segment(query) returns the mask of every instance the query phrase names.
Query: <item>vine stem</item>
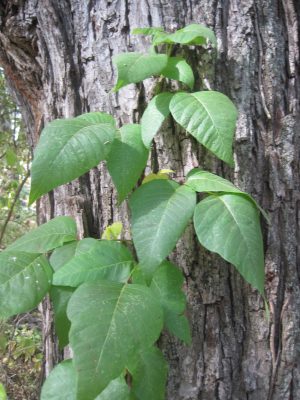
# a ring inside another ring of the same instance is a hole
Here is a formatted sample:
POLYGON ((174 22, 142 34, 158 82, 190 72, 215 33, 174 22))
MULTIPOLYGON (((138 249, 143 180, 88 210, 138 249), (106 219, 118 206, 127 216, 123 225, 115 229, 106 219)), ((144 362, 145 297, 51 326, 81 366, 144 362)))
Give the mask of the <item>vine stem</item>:
POLYGON ((19 186, 16 193, 12 204, 10 208, 7 216, 4 223, 0 233, 0 246, 7 228, 7 226, 12 216, 13 211, 16 204, 19 198, 21 192, 24 186, 30 175, 30 171, 28 170, 25 176, 19 186))

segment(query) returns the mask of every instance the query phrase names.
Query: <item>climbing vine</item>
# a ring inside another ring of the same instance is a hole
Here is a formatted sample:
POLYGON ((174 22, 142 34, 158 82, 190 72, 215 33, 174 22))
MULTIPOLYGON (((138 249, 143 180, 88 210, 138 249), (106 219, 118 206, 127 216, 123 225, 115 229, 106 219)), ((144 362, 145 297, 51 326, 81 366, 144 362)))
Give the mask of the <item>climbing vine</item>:
POLYGON ((218 254, 236 267, 242 276, 263 295, 264 277, 263 249, 259 218, 260 209, 252 197, 228 181, 210 172, 196 168, 189 172, 184 182, 180 184, 168 177, 169 170, 151 174, 138 186, 148 159, 152 141, 166 118, 170 117, 217 157, 232 166, 233 162, 232 144, 237 116, 236 106, 224 94, 214 91, 192 92, 195 80, 193 70, 184 58, 171 55, 175 46, 216 46, 216 38, 211 30, 201 25, 192 24, 171 34, 164 32, 159 28, 138 28, 133 33, 151 36, 152 44, 148 53, 142 54, 133 52, 116 55, 113 60, 119 75, 114 92, 131 83, 138 83, 149 77, 157 77, 157 88, 142 117, 140 124, 127 124, 118 128, 112 116, 101 112, 93 112, 69 119, 53 121, 44 128, 36 149, 32 166, 31 203, 51 190, 80 176, 104 160, 116 187, 120 203, 129 197, 132 242, 137 258, 119 237, 122 227, 119 223, 107 228, 100 239, 88 238, 78 240, 74 219, 65 216, 57 217, 19 239, 0 254, 0 284, 1 318, 33 309, 48 292, 53 302, 56 330, 61 348, 70 343, 74 359, 64 361, 55 368, 43 385, 41 400, 61 399, 94 400, 116 399, 164 400, 167 375, 167 365, 161 352, 155 345, 164 328, 188 345, 191 341, 189 326, 185 313, 186 300, 182 290, 183 276, 181 270, 167 259, 192 218, 198 241, 207 249, 218 254), (163 79, 178 81, 178 90, 161 91, 163 79), (202 193, 202 200, 197 203, 197 193, 202 193))

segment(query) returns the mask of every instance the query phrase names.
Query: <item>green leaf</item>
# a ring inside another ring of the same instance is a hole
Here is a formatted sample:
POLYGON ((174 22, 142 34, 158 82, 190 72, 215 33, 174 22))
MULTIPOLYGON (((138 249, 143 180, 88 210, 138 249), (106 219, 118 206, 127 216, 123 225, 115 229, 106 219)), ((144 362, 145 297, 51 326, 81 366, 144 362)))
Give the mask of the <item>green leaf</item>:
POLYGON ((188 173, 186 182, 185 184, 190 187, 194 190, 198 192, 216 192, 241 193, 246 194, 239 189, 235 186, 229 181, 212 173, 202 170, 195 168, 188 173))
POLYGON ((114 91, 117 91, 121 88, 131 83, 135 83, 143 81, 143 80, 152 76, 159 75, 164 68, 166 67, 168 59, 167 55, 161 54, 143 54, 133 52, 127 53, 119 54, 113 57, 113 62, 117 68, 118 74, 118 80, 116 86, 114 87, 114 91))
POLYGON ((170 111, 175 120, 182 126, 200 142, 218 157, 229 164, 233 166, 232 144, 237 116, 237 112, 235 107, 228 97, 219 92, 211 91, 204 91, 190 94, 188 93, 176 93, 170 103, 170 111))
POLYGON ((186 305, 186 299, 182 289, 184 278, 182 272, 170 262, 164 261, 155 272, 150 287, 155 296, 159 301, 164 311, 165 325, 169 331, 180 339, 189 344, 191 341, 190 331, 188 323, 185 316, 183 315, 186 305))
POLYGON ((59 346, 62 350, 69 342, 68 334, 70 329, 70 325, 71 325, 66 312, 68 303, 74 291, 74 288, 68 287, 62 287, 52 286, 50 292, 52 302, 54 311, 54 317, 55 331, 59 341, 59 346))
POLYGON ((55 249, 52 253, 49 259, 50 264, 52 267, 54 271, 56 271, 64 265, 73 258, 76 252, 76 249, 80 241, 73 241, 55 249))
POLYGON ((142 139, 146 147, 149 148, 154 137, 159 130, 163 122, 170 113, 169 106, 171 100, 174 94, 165 92, 167 93, 161 93, 154 97, 149 103, 141 119, 142 139))
POLYGON ((159 27, 151 27, 147 28, 137 28, 133 29, 131 33, 134 34, 139 34, 147 36, 155 34, 155 33, 163 31, 163 28, 159 27))
POLYGON ((157 45, 163 43, 175 43, 191 45, 204 45, 210 42, 214 47, 218 46, 214 32, 210 29, 200 24, 191 24, 179 30, 172 34, 165 35, 158 32, 153 43, 157 45))
POLYGON ((198 192, 215 192, 238 193, 244 196, 252 202, 262 214, 269 223, 269 218, 265 211, 261 208, 257 202, 247 193, 242 191, 231 183, 231 182, 212 173, 195 168, 189 172, 187 176, 187 180, 185 184, 193 189, 198 192))
POLYGON ((191 89, 193 89, 194 85, 194 75, 192 69, 189 65, 183 58, 177 57, 169 57, 167 66, 165 67, 161 73, 165 77, 179 81, 185 84, 191 89))
POLYGON ((217 253, 222 256, 225 260, 233 264, 244 278, 262 294, 264 290, 264 263, 263 244, 258 211, 253 202, 241 195, 237 194, 222 194, 220 195, 210 195, 198 204, 195 209, 194 220, 195 229, 200 243, 209 250, 217 253))
POLYGON ((146 165, 149 151, 144 146, 141 136, 141 126, 137 124, 131 124, 127 125, 123 125, 120 131, 120 137, 116 138, 113 143, 107 161, 107 166, 110 174, 117 189, 119 202, 122 202, 135 185, 140 177, 146 165))
POLYGON ((128 367, 133 379, 132 384, 132 391, 136 396, 137 399, 142 400, 164 400, 165 398, 166 385, 168 366, 161 351, 155 347, 151 347, 138 353, 136 361, 128 367))
POLYGON ((101 242, 91 238, 81 240, 77 247, 75 256, 55 273, 53 277, 53 284, 58 285, 75 287, 79 286, 83 282, 100 280, 104 279, 109 281, 126 282, 130 274, 131 268, 134 262, 131 254, 125 246, 118 242, 101 240, 101 242))
POLYGON ((74 353, 74 360, 78 373, 78 389, 77 400, 92 400, 108 385, 111 380, 116 378, 124 371, 126 367, 136 356, 137 352, 152 345, 158 338, 161 331, 163 322, 162 309, 148 287, 132 284, 121 284, 104 281, 95 283, 85 283, 76 290, 70 300, 68 307, 68 316, 71 321, 70 343, 74 353))
POLYGON ((123 227, 123 226, 122 222, 118 221, 106 227, 101 237, 101 239, 108 240, 118 240, 120 237, 123 227))
POLYGON ((6 156, 6 161, 9 166, 13 166, 17 163, 18 159, 17 154, 10 148, 9 147, 6 151, 5 158, 6 156))
POLYGON ((76 400, 76 372, 72 362, 72 360, 65 360, 59 364, 52 370, 50 374, 47 378, 43 385, 41 393, 41 400, 76 400))
POLYGON ((132 232, 133 240, 141 266, 145 271, 149 278, 154 271, 158 266, 172 250, 185 229, 189 221, 193 214, 196 202, 196 195, 194 191, 186 186, 180 186, 176 182, 167 180, 155 180, 143 185, 135 191, 130 200, 132 232))
POLYGON ((2 383, 0 383, 0 400, 7 400, 7 397, 5 389, 2 383))
POLYGON ((7 248, 7 250, 20 251, 31 253, 45 253, 68 242, 76 240, 77 232, 76 223, 71 217, 63 216, 59 216, 29 232, 18 239, 7 248))
POLYGON ((0 318, 6 318, 13 315, 29 311, 38 305, 49 289, 52 277, 52 270, 46 258, 37 254, 33 254, 22 252, 13 252, 5 251, 0 254, 0 318))
POLYGON ((123 376, 121 376, 111 381, 107 387, 103 390, 99 396, 97 396, 95 400, 130 400, 130 391, 128 386, 125 381, 123 376))
POLYGON ((116 133, 115 123, 113 119, 110 115, 102 113, 90 113, 75 118, 62 120, 56 120, 47 125, 44 129, 41 135, 40 140, 35 151, 31 171, 31 181, 30 204, 42 195, 60 185, 67 183, 89 171, 93 167, 97 166, 101 160, 105 159, 110 149, 110 145, 114 138, 116 133))

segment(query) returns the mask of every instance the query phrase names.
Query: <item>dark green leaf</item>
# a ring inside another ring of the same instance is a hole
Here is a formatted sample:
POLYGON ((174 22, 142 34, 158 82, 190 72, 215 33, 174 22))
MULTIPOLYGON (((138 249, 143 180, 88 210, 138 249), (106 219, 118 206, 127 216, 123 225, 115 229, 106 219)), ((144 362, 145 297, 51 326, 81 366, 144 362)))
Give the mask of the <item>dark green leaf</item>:
POLYGON ((149 151, 144 145, 141 136, 141 126, 138 124, 130 124, 128 125, 123 125, 120 131, 120 137, 116 138, 113 143, 107 161, 107 166, 110 174, 117 189, 119 202, 123 201, 129 192, 133 189, 141 175, 146 165, 149 151))
POLYGON ((129 388, 124 379, 125 378, 121 376, 111 381, 107 387, 102 391, 100 395, 97 396, 95 400, 131 400, 130 396, 130 392, 129 388))
POLYGON ((155 180, 143 185, 135 191, 130 200, 130 206, 132 214, 132 232, 133 240, 141 266, 149 277, 175 246, 193 214, 196 202, 196 195, 194 191, 186 186, 180 186, 176 182, 167 180, 155 180))
POLYGON ((40 226, 18 239, 7 248, 7 250, 20 251, 31 253, 45 253, 57 247, 61 246, 66 242, 70 242, 76 240, 77 232, 76 223, 71 217, 63 216, 59 216, 40 226))
POLYGON ((155 272, 150 287, 155 296, 159 301, 164 311, 165 325, 168 330, 186 343, 190 343, 191 339, 189 326, 185 316, 183 315, 186 305, 186 299, 182 289, 184 278, 182 272, 176 267, 168 261, 164 261, 155 272))
POLYGON ((150 147, 152 140, 160 128, 161 125, 165 119, 170 113, 169 104, 174 94, 165 92, 167 93, 161 93, 154 97, 149 103, 143 115, 141 120, 142 134, 142 139, 146 147, 150 147))
POLYGON ((44 129, 41 135, 40 140, 35 151, 31 172, 31 181, 30 204, 42 195, 48 192, 58 186, 67 183, 80 176, 99 164, 100 161, 105 159, 110 149, 110 145, 115 137, 116 131, 114 120, 110 115, 102 113, 89 113, 76 118, 61 120, 56 120, 47 125, 44 129))
POLYGON ((241 195, 237 194, 223 194, 221 195, 210 195, 198 204, 195 209, 194 220, 195 229, 200 243, 209 250, 217 253, 222 256, 225 260, 233 264, 246 280, 263 294, 264 286, 264 263, 263 244, 258 211, 253 202, 241 195))
POLYGON ((137 352, 152 345, 158 338, 162 328, 163 320, 162 309, 148 287, 132 284, 121 284, 104 281, 95 283, 84 283, 76 290, 70 300, 68 307, 68 316, 71 321, 71 328, 69 336, 71 346, 74 352, 74 360, 78 373, 78 389, 77 400, 92 400, 114 379, 121 375, 129 363, 136 358, 137 352))
POLYGON ((165 67, 161 73, 165 77, 179 81, 185 84, 191 89, 193 89, 194 85, 194 75, 192 70, 188 63, 183 59, 179 57, 169 57, 167 66, 165 67))
POLYGON ((72 360, 65 360, 56 366, 52 371, 44 383, 42 388, 41 395, 41 400, 76 400, 76 372, 72 362, 72 360))
POLYGON ((76 249, 75 256, 57 271, 53 277, 53 284, 58 285, 75 287, 84 282, 100 280, 105 279, 111 281, 126 282, 130 275, 130 271, 134 261, 131 254, 127 248, 119 242, 102 240, 98 241, 91 238, 81 240, 76 249))
POLYGON ((138 400, 165 400, 165 389, 167 377, 168 367, 161 351, 158 348, 152 347, 139 352, 136 359, 137 360, 128 367, 133 379, 132 384, 132 391, 138 400))
POLYGON ((43 256, 22 252, 13 252, 5 251, 0 254, 0 318, 6 318, 13 315, 29 311, 38 305, 48 291, 51 284, 52 274, 52 270, 47 259, 43 256))
POLYGON ((219 92, 211 91, 205 91, 190 94, 188 93, 177 93, 170 102, 170 111, 175 120, 197 139, 201 143, 222 160, 233 166, 232 148, 232 144, 236 121, 237 116, 237 112, 235 107, 228 97, 219 92))
POLYGON ((60 349, 61 349, 69 343, 68 335, 70 327, 70 322, 67 316, 66 312, 68 303, 70 298, 74 291, 74 288, 66 287, 62 287, 52 286, 51 289, 50 294, 53 306, 54 311, 54 315, 55 331, 59 341, 59 345, 60 349))
POLYGON ((118 74, 118 80, 116 85, 113 91, 117 91, 121 88, 131 83, 136 83, 141 81, 152 76, 159 75, 164 68, 166 67, 168 59, 167 55, 161 54, 143 54, 133 52, 129 53, 119 54, 113 57, 113 61, 117 68, 118 74))

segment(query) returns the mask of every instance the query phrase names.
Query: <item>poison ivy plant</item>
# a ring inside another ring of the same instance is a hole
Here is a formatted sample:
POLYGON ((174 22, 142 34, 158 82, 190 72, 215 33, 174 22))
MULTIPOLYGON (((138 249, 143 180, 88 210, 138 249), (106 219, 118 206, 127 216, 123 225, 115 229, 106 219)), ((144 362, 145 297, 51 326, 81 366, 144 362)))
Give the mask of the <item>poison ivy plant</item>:
MULTIPOLYGON (((182 289, 184 278, 181 270, 166 259, 172 251, 186 228, 193 224, 200 243, 234 265, 241 275, 264 296, 264 268, 262 237, 259 220, 259 207, 251 196, 224 179, 210 172, 197 169, 191 170, 183 184, 170 179, 171 169, 150 172, 143 180, 144 172, 152 142, 167 117, 177 123, 220 159, 233 165, 232 145, 237 113, 235 106, 226 95, 213 91, 184 92, 187 86, 191 91, 195 85, 193 71, 184 58, 178 54, 170 56, 179 46, 216 46, 216 37, 210 29, 201 25, 193 24, 172 33, 165 32, 160 28, 137 28, 134 33, 151 36, 152 43, 151 54, 127 53, 115 56, 114 61, 118 75, 115 91, 130 83, 138 83, 147 78, 158 79, 153 95, 141 119, 141 124, 124 125, 118 129, 112 116, 97 112, 66 120, 56 120, 46 126, 36 149, 32 170, 31 202, 56 187, 80 176, 104 160, 117 190, 119 203, 129 197, 130 216, 132 241, 122 241, 122 224, 118 222, 106 228, 100 240, 88 237, 78 241, 75 222, 69 217, 57 217, 19 239, 0 255, 0 317, 7 317, 33 308, 49 291, 54 307, 54 319, 61 348, 70 342, 74 359, 63 362, 52 371, 42 389, 41 400, 164 400, 167 375, 167 365, 161 352, 154 346, 164 328, 187 344, 192 342, 186 312, 186 300, 182 289), (177 90, 166 91, 165 78, 178 81, 177 90), (197 204, 197 193, 201 193, 201 201, 197 204)), ((12 163, 14 156, 8 154, 12 163)))

